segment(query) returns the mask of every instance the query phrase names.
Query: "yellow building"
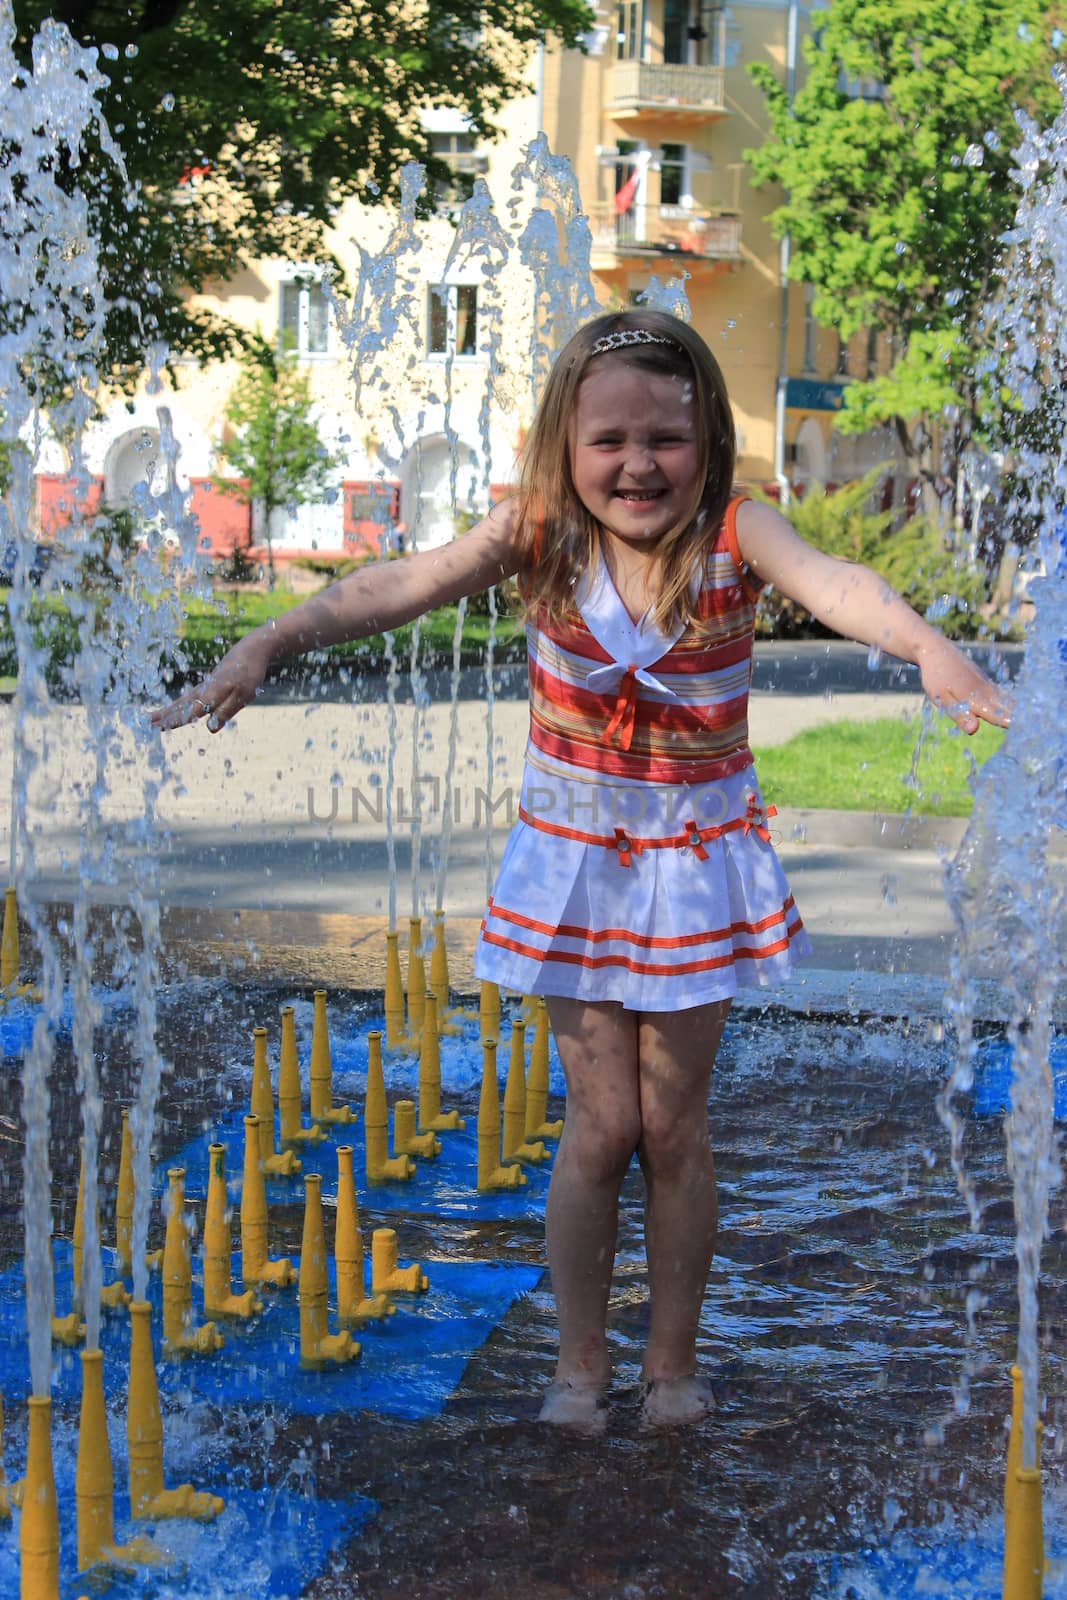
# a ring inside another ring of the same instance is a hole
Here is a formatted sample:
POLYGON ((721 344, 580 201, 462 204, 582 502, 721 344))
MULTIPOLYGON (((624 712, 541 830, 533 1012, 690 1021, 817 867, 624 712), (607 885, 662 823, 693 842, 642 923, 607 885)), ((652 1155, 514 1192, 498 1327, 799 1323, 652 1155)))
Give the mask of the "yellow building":
MULTIPOLYGON (((451 538, 460 518, 480 511, 512 480, 515 456, 552 348, 598 306, 628 306, 645 294, 686 294, 693 321, 721 363, 735 410, 741 478, 771 489, 851 478, 894 452, 886 439, 841 440, 831 426, 847 372, 864 373, 881 352, 861 338, 847 353, 810 321, 804 287, 784 284, 785 255, 766 221, 779 196, 751 188, 743 152, 762 141, 768 127, 763 100, 746 69, 764 61, 788 87, 798 70, 800 37, 811 20, 808 4, 748 0, 620 0, 599 10, 584 52, 541 49, 529 63, 530 93, 505 108, 499 142, 478 148, 461 116, 444 108, 425 113, 433 147, 455 170, 477 178, 475 198, 459 212, 453 194, 438 194, 438 217, 415 221, 412 184, 400 210, 349 203, 326 242, 346 276, 335 295, 315 262, 258 261, 209 297, 212 308, 235 323, 291 343, 310 376, 322 436, 336 462, 335 490, 325 502, 277 514, 270 534, 279 559, 311 550, 334 555, 375 548, 381 533, 425 545, 451 538)), ((166 405, 205 546, 219 553, 265 534, 255 517, 211 483, 237 367, 186 364, 166 405)), ((90 434, 89 459, 101 497, 111 505, 128 504, 139 480, 151 480, 160 447, 159 397, 143 392, 132 407, 118 406, 90 434)))
POLYGON ((802 70, 800 40, 810 24, 811 5, 752 0, 621 0, 599 9, 588 53, 547 51, 538 66, 539 121, 554 149, 569 156, 591 223, 597 295, 607 305, 628 305, 645 290, 650 274, 683 273, 693 320, 722 365, 738 426, 741 476, 769 488, 786 476, 795 486, 853 478, 895 453, 887 435, 856 440, 834 435, 832 422, 849 376, 865 376, 887 353, 863 335, 844 351, 834 335, 815 328, 805 286, 785 283, 786 254, 765 219, 781 198, 776 190, 753 190, 743 152, 762 143, 768 130, 764 99, 749 77, 749 65, 765 62, 788 90, 802 70))

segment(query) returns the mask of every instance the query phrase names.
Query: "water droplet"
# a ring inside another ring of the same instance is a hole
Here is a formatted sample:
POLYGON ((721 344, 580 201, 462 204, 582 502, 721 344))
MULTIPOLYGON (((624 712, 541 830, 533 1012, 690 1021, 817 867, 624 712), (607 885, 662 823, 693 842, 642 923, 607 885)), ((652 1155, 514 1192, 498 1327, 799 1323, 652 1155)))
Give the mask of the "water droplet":
POLYGON ((961 300, 963 296, 963 292, 961 288, 956 288, 945 294, 945 302, 948 306, 952 307, 958 304, 961 300))
POLYGON ((104 43, 101 47, 102 54, 104 55, 105 59, 112 60, 118 59, 119 53, 118 49, 114 44, 108 43, 104 43))
POLYGON ((907 245, 902 241, 897 241, 894 247, 897 256, 902 256, 907 249, 907 245))
POLYGON ((161 103, 163 110, 168 112, 173 111, 175 104, 175 96, 171 93, 167 93, 163 95, 161 103))
POLYGON ((136 44, 130 43, 125 46, 124 53, 126 59, 133 59, 137 57, 138 53, 138 48, 136 44))
POLYGON ((963 159, 965 165, 969 167, 979 167, 983 165, 984 159, 984 150, 981 144, 972 143, 967 146, 963 159))

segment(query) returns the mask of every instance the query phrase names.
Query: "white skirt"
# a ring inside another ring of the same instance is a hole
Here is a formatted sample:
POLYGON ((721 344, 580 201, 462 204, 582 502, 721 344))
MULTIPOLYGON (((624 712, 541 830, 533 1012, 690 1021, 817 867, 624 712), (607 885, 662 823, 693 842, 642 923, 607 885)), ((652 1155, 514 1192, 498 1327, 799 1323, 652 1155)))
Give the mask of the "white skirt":
POLYGON ((516 992, 618 1002, 630 1010, 678 1010, 732 997, 741 986, 767 986, 790 978, 796 960, 811 953, 809 942, 770 838, 753 767, 700 787, 650 790, 627 823, 625 806, 633 794, 599 784, 565 790, 542 773, 527 775, 520 819, 509 837, 474 955, 476 976, 516 992))

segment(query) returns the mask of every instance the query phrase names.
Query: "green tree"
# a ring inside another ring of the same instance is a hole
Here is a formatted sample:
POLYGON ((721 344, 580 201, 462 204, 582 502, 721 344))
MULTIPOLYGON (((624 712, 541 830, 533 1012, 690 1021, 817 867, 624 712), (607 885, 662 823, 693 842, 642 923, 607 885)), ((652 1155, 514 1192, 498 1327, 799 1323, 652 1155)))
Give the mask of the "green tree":
POLYGON ((332 470, 338 463, 323 446, 314 418, 308 378, 291 357, 277 352, 268 342, 257 335, 243 360, 241 377, 232 392, 225 411, 228 431, 217 453, 238 478, 215 476, 216 487, 237 497, 260 512, 267 546, 270 588, 275 587, 272 524, 274 512, 296 501, 321 499, 328 490, 332 470))
POLYGON ((527 88, 524 73, 531 47, 549 34, 573 46, 593 19, 585 0, 310 0, 294 6, 258 0, 14 0, 18 51, 28 65, 31 39, 48 16, 65 24, 80 43, 100 47, 99 65, 108 82, 101 108, 123 147, 135 204, 101 151, 65 168, 64 181, 84 194, 91 226, 102 242, 102 286, 108 301, 108 354, 121 375, 140 368, 148 339, 163 338, 173 351, 207 359, 234 352, 237 331, 188 300, 211 281, 228 280, 253 257, 319 258, 324 230, 347 197, 381 201, 395 195, 400 165, 411 159, 426 161, 431 179, 448 180, 448 166, 433 159, 419 110, 437 103, 465 114, 476 137, 490 138, 500 108, 527 88))
POLYGON ((814 318, 846 341, 863 328, 890 335, 895 358, 888 373, 848 384, 837 426, 857 433, 882 422, 892 425, 914 471, 929 486, 937 469, 929 449, 935 417, 948 424, 946 444, 953 469, 969 440, 997 429, 997 393, 981 376, 983 309, 995 293, 1003 236, 1013 220, 1018 195, 1011 177, 1017 106, 1045 120, 1060 103, 1050 71, 1062 47, 1047 5, 1035 0, 831 0, 829 9, 814 13, 812 33, 804 41, 805 76, 793 102, 764 63, 748 69, 766 97, 772 132, 764 145, 747 153, 756 185, 778 182, 788 197, 770 216, 775 232, 791 237, 790 277, 812 284, 814 318))
MULTIPOLYGON (((806 542, 828 554, 872 567, 919 612, 953 638, 974 638, 985 632, 982 608, 985 597, 984 573, 959 552, 948 551, 935 518, 914 516, 898 529, 892 512, 871 509, 873 496, 886 469, 878 465, 861 478, 824 494, 816 485, 790 505, 790 519, 806 542)), ((803 608, 771 588, 761 598, 758 620, 760 631, 775 637, 827 632, 803 608)))

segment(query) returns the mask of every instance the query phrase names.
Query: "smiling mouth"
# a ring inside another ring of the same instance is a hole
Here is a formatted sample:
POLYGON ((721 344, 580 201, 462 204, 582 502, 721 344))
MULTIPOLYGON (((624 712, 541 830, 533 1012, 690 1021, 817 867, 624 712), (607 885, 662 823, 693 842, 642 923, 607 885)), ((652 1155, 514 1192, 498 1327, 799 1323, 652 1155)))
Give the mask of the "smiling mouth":
POLYGON ((661 488, 638 491, 615 491, 615 497, 627 503, 642 504, 661 498, 665 495, 666 490, 661 488))

